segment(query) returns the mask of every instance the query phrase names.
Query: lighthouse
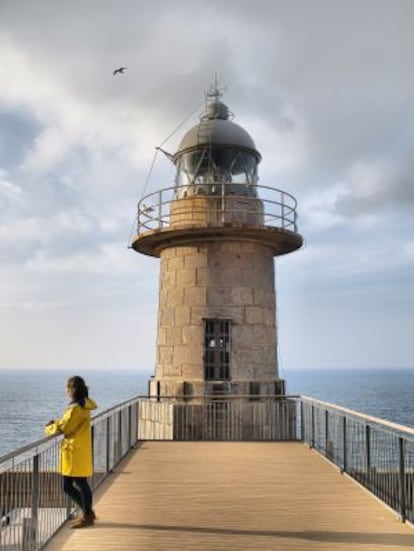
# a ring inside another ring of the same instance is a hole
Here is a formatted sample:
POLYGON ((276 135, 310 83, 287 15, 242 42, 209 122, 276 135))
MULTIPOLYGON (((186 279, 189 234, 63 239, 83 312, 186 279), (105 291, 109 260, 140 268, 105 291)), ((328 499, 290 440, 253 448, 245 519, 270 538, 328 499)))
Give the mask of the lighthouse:
POLYGON ((297 229, 296 199, 291 195, 270 184, 260 182, 258 172, 261 155, 249 133, 235 122, 218 89, 214 88, 206 96, 205 108, 198 123, 185 133, 176 152, 169 156, 175 168, 175 179, 172 184, 142 198, 138 206, 137 233, 132 242, 134 251, 160 258, 159 300, 155 371, 149 382, 149 395, 159 399, 169 396, 179 397, 228 395, 271 396, 284 394, 284 381, 279 377, 277 347, 275 272, 275 257, 295 251, 302 246, 302 238, 297 229))

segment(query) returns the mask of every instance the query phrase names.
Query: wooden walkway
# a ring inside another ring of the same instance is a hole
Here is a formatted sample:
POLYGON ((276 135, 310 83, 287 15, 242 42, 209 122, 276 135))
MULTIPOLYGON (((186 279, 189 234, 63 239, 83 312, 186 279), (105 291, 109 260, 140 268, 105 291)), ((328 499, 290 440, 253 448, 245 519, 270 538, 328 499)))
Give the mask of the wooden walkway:
POLYGON ((342 551, 412 551, 414 547, 414 528, 410 525, 400 523, 392 512, 313 451, 299 443, 195 442, 147 442, 129 456, 118 469, 102 486, 95 499, 95 508, 98 519, 95 526, 79 530, 62 529, 47 547, 47 551, 133 551, 138 550, 167 551, 221 551, 246 550, 313 551, 317 550, 342 551))

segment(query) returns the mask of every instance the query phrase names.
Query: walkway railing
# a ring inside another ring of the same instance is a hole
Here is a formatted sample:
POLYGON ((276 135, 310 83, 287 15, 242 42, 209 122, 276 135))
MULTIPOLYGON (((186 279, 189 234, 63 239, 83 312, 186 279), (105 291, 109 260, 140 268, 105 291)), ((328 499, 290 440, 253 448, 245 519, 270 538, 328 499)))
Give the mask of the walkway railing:
POLYGON ((414 522, 414 428, 406 427, 331 404, 301 396, 301 439, 339 467, 341 471, 349 475, 374 494, 400 515, 400 520, 414 522))
MULTIPOLYGON (((73 511, 73 507, 63 493, 61 478, 59 471, 61 435, 44 438, 10 453, 0 458, 0 551, 35 551, 41 549, 54 533, 58 530, 73 511)), ((94 475, 92 481, 93 488, 97 487, 137 442, 138 413, 138 397, 118 405, 93 418, 94 475)))
MULTIPOLYGON (((414 522, 414 430, 307 397, 289 396, 216 396, 147 398, 137 397, 108 410, 93 419, 93 440, 95 472, 92 483, 95 489, 139 440, 199 440, 302 441, 323 455, 381 499, 399 514, 401 519, 414 522)), ((40 550, 66 520, 72 511, 72 507, 62 492, 59 471, 59 449, 62 435, 42 439, 0 458, 0 551, 35 551, 40 550)))

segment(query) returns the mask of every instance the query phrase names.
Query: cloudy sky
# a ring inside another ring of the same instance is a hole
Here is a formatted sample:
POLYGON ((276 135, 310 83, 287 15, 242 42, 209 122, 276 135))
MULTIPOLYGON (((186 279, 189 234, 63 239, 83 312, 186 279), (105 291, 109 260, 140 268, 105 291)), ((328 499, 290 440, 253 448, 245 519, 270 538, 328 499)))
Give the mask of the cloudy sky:
MULTIPOLYGON (((123 368, 151 371, 154 364, 159 261, 128 250, 137 203, 144 192, 171 185, 175 170, 166 159, 158 159, 149 183, 145 184, 155 149, 201 102, 216 73, 227 90, 224 97, 239 124, 250 132, 263 158, 260 168, 261 183, 291 192, 299 201, 299 229, 307 243, 301 251, 276 260, 281 365, 285 372, 295 368, 414 367, 414 152, 414 3, 410 0, 245 0, 140 1, 136 0, 0 0, 0 368, 123 368), (127 66, 125 75, 112 76, 114 67, 127 66)), ((177 137, 198 120, 196 115, 164 148, 174 152, 177 137)))

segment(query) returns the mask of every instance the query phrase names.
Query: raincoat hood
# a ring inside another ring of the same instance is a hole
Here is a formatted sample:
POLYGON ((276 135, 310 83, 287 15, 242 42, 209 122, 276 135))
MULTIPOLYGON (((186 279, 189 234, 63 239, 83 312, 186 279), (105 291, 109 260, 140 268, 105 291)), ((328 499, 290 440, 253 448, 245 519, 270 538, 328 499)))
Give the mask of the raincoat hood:
POLYGON ((70 405, 78 404, 82 407, 88 410, 93 410, 97 408, 97 404, 96 403, 93 399, 89 398, 84 399, 84 397, 76 402, 74 402, 71 404, 70 405))

